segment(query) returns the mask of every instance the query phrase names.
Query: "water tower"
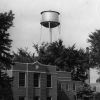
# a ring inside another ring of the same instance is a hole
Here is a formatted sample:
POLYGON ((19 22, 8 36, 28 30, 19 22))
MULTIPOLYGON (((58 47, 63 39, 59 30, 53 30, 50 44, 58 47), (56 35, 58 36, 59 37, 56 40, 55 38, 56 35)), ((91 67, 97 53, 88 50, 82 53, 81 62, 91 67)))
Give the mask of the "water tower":
MULTIPOLYGON (((59 12, 48 10, 49 11, 45 11, 41 12, 42 18, 41 19, 41 23, 40 21, 41 26, 45 26, 44 27, 49 29, 50 37, 50 44, 52 41, 52 29, 56 27, 60 26, 59 15, 61 14, 59 12)), ((59 33, 60 33, 60 32, 59 31, 59 33)))

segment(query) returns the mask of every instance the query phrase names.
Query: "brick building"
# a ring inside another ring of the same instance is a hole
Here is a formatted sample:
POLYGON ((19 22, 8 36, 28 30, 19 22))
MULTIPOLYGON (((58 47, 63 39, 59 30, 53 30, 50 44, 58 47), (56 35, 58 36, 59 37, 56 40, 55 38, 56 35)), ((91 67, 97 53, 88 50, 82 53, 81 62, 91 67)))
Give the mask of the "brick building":
POLYGON ((81 82, 72 81, 71 78, 71 73, 69 72, 60 71, 56 71, 56 66, 46 65, 42 64, 38 62, 32 63, 19 63, 17 62, 12 68, 12 74, 14 78, 13 85, 13 90, 14 100, 76 100, 76 92, 77 88, 81 85, 81 82))

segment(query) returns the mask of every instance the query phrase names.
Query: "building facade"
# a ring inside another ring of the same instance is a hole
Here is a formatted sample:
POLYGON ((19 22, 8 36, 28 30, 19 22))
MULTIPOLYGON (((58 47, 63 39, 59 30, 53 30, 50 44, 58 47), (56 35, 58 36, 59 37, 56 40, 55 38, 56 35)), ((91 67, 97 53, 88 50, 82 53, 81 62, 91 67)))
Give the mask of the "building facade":
POLYGON ((76 95, 76 91, 79 87, 81 84, 81 82, 72 81, 71 78, 71 73, 69 72, 60 71, 56 71, 56 66, 46 65, 42 64, 38 62, 32 63, 21 63, 17 62, 13 67, 12 65, 12 74, 14 78, 13 83, 13 88, 12 86, 13 92, 13 96, 14 100, 75 100, 77 99, 76 95))
POLYGON ((57 95, 57 100, 77 100, 78 99, 76 94, 77 90, 81 87, 82 83, 83 82, 77 81, 72 81, 71 78, 71 73, 69 72, 62 71, 58 71, 57 74, 57 83, 58 81, 57 86, 58 86, 57 95))

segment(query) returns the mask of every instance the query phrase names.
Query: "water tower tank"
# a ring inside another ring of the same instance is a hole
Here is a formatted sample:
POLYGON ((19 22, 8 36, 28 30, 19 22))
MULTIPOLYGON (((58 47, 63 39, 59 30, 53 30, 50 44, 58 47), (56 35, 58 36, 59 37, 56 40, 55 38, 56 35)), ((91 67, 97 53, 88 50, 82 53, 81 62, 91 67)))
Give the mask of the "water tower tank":
POLYGON ((42 17, 41 20, 40 24, 44 26, 45 27, 49 28, 53 28, 59 26, 60 25, 59 18, 60 13, 59 12, 48 10, 50 11, 45 11, 41 12, 42 17))

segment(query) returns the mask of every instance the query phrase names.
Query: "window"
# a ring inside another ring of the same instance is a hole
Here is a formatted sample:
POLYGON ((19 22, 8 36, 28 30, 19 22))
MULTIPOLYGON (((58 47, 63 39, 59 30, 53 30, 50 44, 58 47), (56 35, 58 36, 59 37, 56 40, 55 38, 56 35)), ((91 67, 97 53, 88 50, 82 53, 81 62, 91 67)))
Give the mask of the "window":
POLYGON ((74 100, 77 100, 77 96, 75 94, 74 96, 74 100))
POLYGON ((59 89, 62 90, 62 84, 60 82, 59 87, 59 89))
POLYGON ((19 100, 25 100, 25 97, 23 96, 19 96, 19 100))
POLYGON ((76 88, 75 83, 73 83, 73 90, 77 89, 76 88))
POLYGON ((19 72, 19 88, 21 86, 25 86, 25 72, 19 72))
POLYGON ((62 88, 62 84, 59 82, 58 81, 57 88, 60 92, 62 88))
POLYGON ((40 74, 38 73, 34 73, 34 87, 39 87, 40 85, 40 74))
POLYGON ((39 96, 35 96, 34 99, 35 100, 39 100, 39 96))
POLYGON ((69 85, 67 83, 66 85, 66 89, 68 92, 69 88, 69 85))
POLYGON ((47 100, 52 100, 51 97, 47 97, 47 100))
POLYGON ((51 87, 51 75, 47 75, 47 87, 51 87))

